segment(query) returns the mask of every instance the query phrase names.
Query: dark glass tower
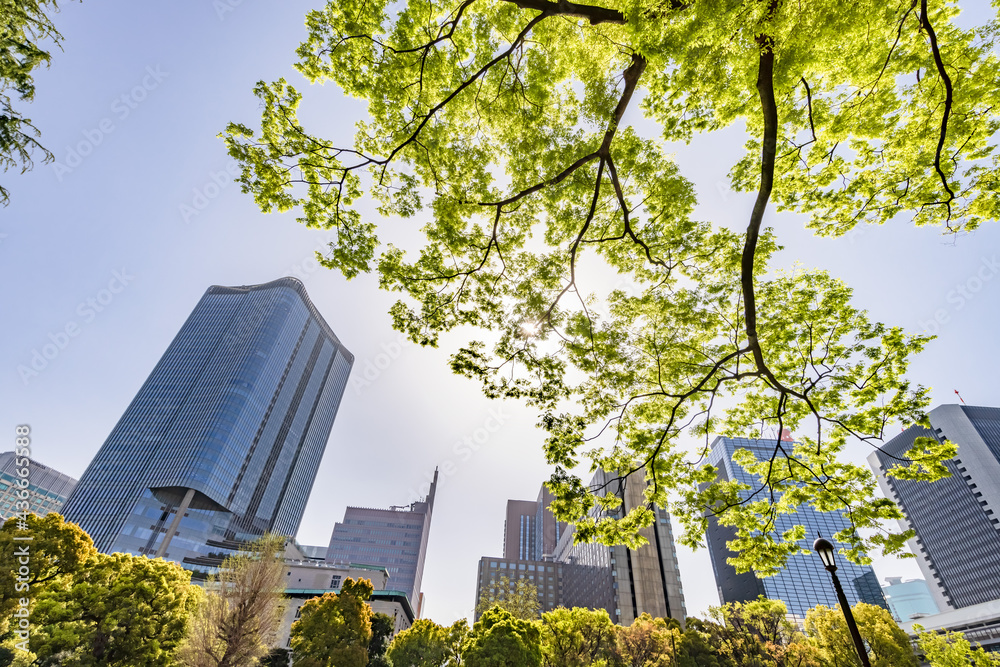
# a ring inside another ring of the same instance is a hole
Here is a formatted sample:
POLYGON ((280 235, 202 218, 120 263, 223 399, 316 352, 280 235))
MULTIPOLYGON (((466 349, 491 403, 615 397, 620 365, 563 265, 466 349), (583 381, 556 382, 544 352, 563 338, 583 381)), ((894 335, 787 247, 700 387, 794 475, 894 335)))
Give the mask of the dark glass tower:
MULTIPOLYGON (((786 565, 777 575, 759 578, 754 572, 738 573, 726 560, 732 555, 727 545, 736 536, 734 527, 720 525, 714 517, 710 517, 706 537, 721 601, 725 603, 754 600, 760 595, 783 601, 790 615, 802 620, 809 609, 819 604, 834 607, 838 602, 831 578, 821 564, 819 557, 812 552, 790 556, 786 565)), ((732 460, 737 449, 747 449, 759 460, 771 457, 776 443, 772 440, 718 437, 713 443, 706 463, 717 468, 719 477, 727 481, 737 480, 755 489, 760 488, 760 481, 732 460)), ((841 512, 821 512, 804 505, 795 513, 778 515, 774 529, 779 535, 799 524, 805 527, 806 536, 800 544, 809 550, 818 534, 832 540, 834 534, 848 527, 850 523, 841 512)), ((840 555, 837 560, 838 574, 850 603, 864 602, 888 608, 872 568, 853 564, 840 555)))
POLYGON ((262 285, 235 287, 212 286, 207 290, 80 480, 64 507, 65 516, 88 532, 100 551, 164 556, 197 571, 208 571, 242 542, 269 532, 293 537, 297 530, 354 360, 312 304, 300 281, 285 277, 262 285))
POLYGON ((920 426, 910 427, 868 457, 884 492, 899 504, 906 517, 901 526, 915 529, 916 537, 909 543, 938 606, 942 611, 974 605, 1000 599, 1000 408, 957 405, 942 405, 929 412, 931 430, 920 426), (887 470, 899 464, 918 436, 950 441, 958 446, 957 456, 945 463, 952 476, 930 483, 886 477, 887 470))

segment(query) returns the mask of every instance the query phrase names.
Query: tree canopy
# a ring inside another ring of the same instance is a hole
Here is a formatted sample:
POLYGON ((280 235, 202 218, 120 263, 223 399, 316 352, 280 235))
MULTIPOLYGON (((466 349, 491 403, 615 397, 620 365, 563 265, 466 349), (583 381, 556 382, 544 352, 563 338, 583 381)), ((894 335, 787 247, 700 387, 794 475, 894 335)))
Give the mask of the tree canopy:
POLYGON ((416 619, 409 628, 399 633, 392 641, 387 653, 390 663, 395 667, 458 667, 461 663, 462 644, 469 631, 466 621, 462 619, 447 628, 439 625, 428 619, 416 619))
POLYGON ((676 650, 681 634, 677 622, 671 619, 672 623, 662 618, 653 618, 647 613, 643 613, 629 626, 615 626, 616 643, 614 653, 615 664, 621 667, 673 667, 676 661, 676 650))
POLYGON ((817 651, 788 619, 786 605, 781 601, 761 597, 755 600, 744 602, 733 602, 710 608, 710 617, 715 622, 710 642, 715 645, 720 655, 731 660, 733 664, 748 667, 820 667, 822 663, 817 651))
POLYGON ((98 553, 81 570, 40 594, 32 614, 35 625, 30 641, 31 649, 42 663, 79 667, 131 667, 137 665, 168 667, 174 664, 175 651, 184 637, 189 616, 195 609, 201 596, 201 588, 190 583, 191 574, 176 563, 121 553, 107 554, 98 553))
POLYGON ((613 656, 616 646, 616 628, 605 609, 593 610, 579 607, 570 609, 561 607, 542 614, 541 622, 543 667, 604 667, 613 656))
MULTIPOLYGON (((866 645, 872 667, 918 667, 919 663, 912 649, 909 637, 897 624, 888 610, 878 606, 859 602, 852 609, 860 634, 866 645)), ((861 663, 848 630, 840 604, 833 608, 818 605, 807 613, 805 620, 805 630, 814 640, 830 664, 852 667, 860 667, 861 663)))
MULTIPOLYGON (((33 70, 50 62, 51 54, 47 49, 60 44, 62 38, 48 15, 59 11, 55 0, 4 0, 0 5, 0 167, 4 172, 19 167, 22 173, 33 167, 35 153, 40 153, 44 162, 50 162, 54 157, 38 140, 40 133, 31 120, 15 107, 17 102, 30 102, 34 96, 33 70)), ((9 203, 9 191, 0 184, 0 205, 9 203)))
POLYGON ((462 664, 466 667, 542 667, 541 634, 537 621, 517 618, 499 606, 487 610, 475 624, 462 645, 462 664))
POLYGON ((63 578, 70 578, 85 568, 98 555, 92 540, 77 524, 67 523, 59 513, 50 513, 43 517, 27 513, 22 521, 12 520, 5 522, 0 529, 0 614, 6 621, 22 597, 36 597, 63 578), (22 582, 18 580, 19 552, 30 552, 30 572, 22 582), (31 541, 20 541, 15 538, 29 536, 31 541))
POLYGON ((293 623, 291 630, 291 646, 296 665, 303 667, 365 667, 368 662, 368 646, 372 636, 372 609, 366 602, 374 590, 369 580, 347 578, 343 583, 339 594, 331 592, 307 601, 302 605, 300 618, 293 623))
MULTIPOLYGON (((539 410, 556 516, 576 523, 576 540, 641 545, 638 529, 653 522, 652 504, 669 508, 685 527, 684 541, 700 544, 709 512, 738 529, 736 567, 773 569, 802 548, 800 531, 777 532, 774 518, 807 503, 822 511, 845 510, 853 525, 836 535, 854 561, 901 550, 907 535, 883 528, 900 510, 878 494, 870 471, 843 458, 849 440, 879 447, 894 424, 923 421, 929 392, 906 377, 908 363, 930 338, 881 323, 853 304, 851 288, 826 271, 777 265, 781 232, 767 224, 769 207, 800 212, 816 235, 841 236, 858 225, 904 220, 958 234, 997 218, 1000 199, 995 143, 1000 97, 995 21, 972 29, 958 28, 954 1, 708 0, 610 0, 599 2, 532 0, 334 0, 307 15, 308 37, 297 51, 296 69, 312 83, 331 82, 368 105, 352 144, 338 144, 306 128, 297 115, 303 95, 284 78, 255 88, 263 109, 259 129, 231 122, 224 133, 230 154, 242 164, 241 183, 265 212, 295 210, 304 224, 337 232, 322 262, 347 276, 377 271, 381 286, 402 296, 391 310, 394 326, 421 344, 435 345, 444 331, 480 331, 451 357, 454 371, 480 382, 486 396, 521 399, 539 410), (733 127, 746 129, 747 147, 730 172, 733 187, 757 195, 742 231, 693 218, 696 192, 669 154, 670 143, 733 127), (717 481, 711 466, 699 466, 713 435, 774 435, 788 427, 798 435, 797 444, 775 440, 771 457, 742 461, 760 480, 753 486, 717 481), (622 476, 644 470, 646 504, 620 514, 621 499, 604 487, 590 489, 574 471, 582 461, 622 476), (418 221, 424 244, 417 250, 382 243, 379 226, 396 217, 418 221), (628 289, 612 288, 601 277, 601 265, 621 275, 628 289), (365 195, 378 202, 379 220, 360 212, 365 195)), ((954 446, 923 438, 891 473, 929 481, 941 476, 954 446)))
POLYGON ((948 632, 940 634, 936 632, 925 632, 922 626, 915 624, 914 628, 918 633, 918 644, 925 660, 933 667, 1000 667, 1000 657, 996 653, 988 652, 979 646, 973 647, 970 641, 961 632, 948 632))
POLYGON ((372 636, 368 644, 368 667, 392 667, 387 657, 387 652, 394 628, 395 623, 394 618, 384 613, 376 612, 372 614, 371 621, 372 636))
POLYGON ((500 576, 491 580, 489 588, 483 590, 475 610, 476 614, 480 615, 492 607, 498 607, 504 609, 517 618, 531 620, 539 618, 541 606, 538 597, 538 588, 534 583, 523 577, 512 579, 506 576, 500 576))
POLYGON ((217 573, 209 578, 206 588, 207 592, 192 620, 185 642, 180 651, 181 663, 187 667, 237 667, 254 664, 269 653, 281 620, 283 595, 283 563, 280 557, 284 552, 285 538, 267 534, 243 546, 239 551, 224 560, 217 573))

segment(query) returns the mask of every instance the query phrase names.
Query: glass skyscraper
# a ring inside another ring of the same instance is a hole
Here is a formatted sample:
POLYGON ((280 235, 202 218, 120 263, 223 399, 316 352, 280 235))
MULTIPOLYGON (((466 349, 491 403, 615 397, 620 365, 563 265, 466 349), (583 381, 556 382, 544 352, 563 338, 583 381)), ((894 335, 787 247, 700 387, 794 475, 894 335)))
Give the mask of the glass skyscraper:
MULTIPOLYGON (((706 538, 722 603, 751 601, 760 595, 785 602, 789 615, 802 620, 809 609, 819 604, 832 607, 839 603, 830 576, 822 566, 819 557, 810 551, 813 542, 819 534, 832 541, 833 535, 851 525, 841 512, 819 512, 809 506, 802 506, 797 512, 777 516, 773 530, 780 534, 798 525, 804 526, 806 535, 801 544, 809 553, 791 556, 786 565, 778 574, 770 577, 759 577, 753 572, 739 573, 726 561, 732 554, 726 544, 735 538, 734 527, 720 525, 714 517, 710 517, 706 538)), ((737 480, 755 490, 760 487, 761 481, 732 460, 737 449, 747 449, 759 460, 771 458, 776 444, 773 440, 717 437, 705 462, 717 468, 720 479, 728 481, 737 480)), ((838 574, 850 604, 864 602, 888 608, 872 567, 855 565, 841 555, 837 557, 838 574)))
POLYGON ((957 405, 943 405, 929 411, 931 430, 920 426, 911 426, 868 457, 884 492, 898 503, 906 517, 901 526, 915 529, 916 537, 909 543, 938 607, 943 611, 971 606, 1000 599, 1000 408, 957 405), (918 436, 948 441, 958 446, 957 455, 945 463, 952 476, 931 483, 887 477, 886 471, 901 463, 918 436))
POLYGON ((14 451, 0 452, 0 524, 19 512, 16 505, 21 501, 28 501, 27 512, 42 516, 59 511, 77 482, 69 476, 43 465, 32 459, 15 455, 14 451), (18 471, 27 468, 28 487, 19 486, 22 478, 18 471), (27 498, 21 498, 22 491, 27 491, 27 498))
POLYGON ((81 478, 64 507, 65 516, 89 533, 100 551, 163 556, 198 572, 208 572, 243 542, 269 532, 289 536, 296 534, 354 360, 310 301, 301 282, 291 277, 263 284, 237 287, 212 286, 207 290, 81 478))

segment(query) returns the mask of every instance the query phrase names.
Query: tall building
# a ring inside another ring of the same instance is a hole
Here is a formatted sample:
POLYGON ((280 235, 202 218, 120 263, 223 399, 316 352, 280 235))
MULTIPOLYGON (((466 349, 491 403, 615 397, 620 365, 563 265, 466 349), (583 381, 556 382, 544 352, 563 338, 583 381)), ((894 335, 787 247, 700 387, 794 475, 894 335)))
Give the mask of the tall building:
POLYGON ((353 355, 347 351, 310 301, 301 282, 291 277, 263 284, 237 287, 212 286, 207 290, 96 455, 65 505, 65 516, 89 533, 100 551, 160 556, 182 563, 196 572, 208 572, 243 542, 269 532, 293 537, 297 530, 353 363, 353 355))
POLYGON ((567 528, 567 524, 556 520, 553 514, 547 508, 552 499, 552 493, 543 485, 536 501, 508 500, 504 532, 504 559, 541 560, 552 556, 560 538, 567 528))
POLYGON ((882 589, 894 618, 901 622, 907 622, 931 615, 939 614, 939 610, 924 579, 910 579, 904 582, 902 577, 888 577, 882 589))
MULTIPOLYGON (((504 558, 484 557, 480 560, 477 582, 476 605, 495 590, 498 578, 525 579, 536 586, 541 612, 561 606, 606 609, 614 622, 627 625, 644 612, 659 617, 671 617, 683 621, 686 613, 675 548, 669 518, 666 512, 656 508, 656 524, 640 531, 649 540, 646 546, 635 550, 619 545, 610 547, 600 544, 573 544, 573 528, 555 519, 548 507, 552 497, 544 486, 532 511, 529 501, 508 501, 505 531, 504 558), (512 517, 518 520, 516 533, 511 529, 512 517)), ((624 513, 641 503, 645 482, 641 477, 635 476, 622 480, 602 471, 597 473, 590 485, 610 488, 622 498, 624 505, 617 511, 624 513)))
MULTIPOLYGON (((720 598, 723 603, 750 601, 761 595, 785 602, 789 615, 802 620, 809 609, 819 604, 832 607, 839 603, 830 576, 823 568, 817 555, 812 552, 791 556, 783 569, 775 576, 761 577, 754 572, 739 573, 726 560, 733 555, 727 545, 736 537, 735 527, 720 525, 714 517, 710 517, 706 537, 720 598)), ((717 437, 705 462, 717 469, 719 478, 725 481, 738 481, 754 489, 760 488, 760 480, 733 461, 734 453, 739 449, 749 450, 758 460, 769 458, 773 453, 776 443, 772 440, 717 437)), ((834 534, 849 527, 850 521, 840 512, 819 512, 809 506, 802 506, 797 512, 777 516, 774 531, 780 534, 798 525, 805 526, 806 536, 801 545, 808 550, 818 535, 831 539, 834 534)), ((837 562, 838 574, 850 604, 864 602, 888 608, 872 567, 856 565, 840 555, 837 562)), ((783 433, 783 440, 792 438, 783 433)))
POLYGON ((343 521, 335 525, 327 551, 326 561, 332 564, 345 565, 355 563, 384 567, 390 578, 391 589, 405 593, 414 609, 416 616, 420 617, 423 598, 421 587, 438 476, 437 469, 426 497, 407 506, 392 506, 386 509, 347 507, 343 521))
POLYGON ((408 598, 400 591, 392 589, 392 582, 385 567, 357 564, 336 565, 313 559, 308 552, 310 548, 304 548, 292 539, 286 545, 284 564, 284 603, 281 623, 272 645, 277 648, 290 648, 291 625, 300 617, 302 605, 310 599, 332 592, 339 594, 343 583, 349 578, 356 580, 366 579, 373 585, 373 592, 368 602, 373 612, 385 614, 393 619, 392 636, 410 627, 415 619, 408 598))
POLYGON ((16 456, 14 451, 0 453, 0 524, 18 512, 17 503, 24 501, 28 502, 27 512, 40 516, 44 516, 51 512, 58 512, 77 483, 75 479, 39 463, 31 458, 16 456), (26 469, 28 484, 25 488, 20 485, 22 477, 18 471, 26 469), (21 492, 27 490, 27 497, 22 499, 21 492))
POLYGON ((913 528, 917 536, 909 543, 937 605, 942 612, 1000 599, 1000 451, 1000 408, 957 405, 943 405, 929 411, 931 429, 913 425, 870 455, 868 459, 885 494, 897 502, 907 519, 901 522, 902 528, 913 528), (945 463, 952 476, 931 483, 897 479, 886 475, 887 471, 901 462, 918 437, 947 440, 958 446, 957 455, 945 463))

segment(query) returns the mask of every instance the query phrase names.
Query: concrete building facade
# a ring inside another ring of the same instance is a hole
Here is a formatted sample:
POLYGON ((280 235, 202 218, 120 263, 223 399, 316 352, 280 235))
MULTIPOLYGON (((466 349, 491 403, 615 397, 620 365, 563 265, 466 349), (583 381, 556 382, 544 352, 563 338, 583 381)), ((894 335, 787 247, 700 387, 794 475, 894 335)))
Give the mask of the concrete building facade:
POLYGON ((392 578, 393 588, 405 593, 419 618, 422 605, 421 585, 439 472, 435 471, 427 496, 407 506, 394 506, 387 509, 347 507, 343 521, 335 524, 326 555, 326 562, 333 564, 363 563, 384 567, 392 578))
POLYGON ((939 609, 943 612, 1000 599, 1000 408, 957 405, 943 405, 929 411, 930 427, 912 426, 871 454, 868 459, 886 496, 895 500, 906 517, 900 523, 904 529, 912 528, 917 534, 909 543, 939 609), (947 440, 957 445, 957 455, 945 464, 952 476, 930 483, 897 479, 886 474, 904 459, 918 438, 928 438, 940 441, 947 440))
POLYGON ((390 576, 385 567, 359 564, 336 565, 311 559, 304 553, 301 545, 290 542, 286 548, 286 556, 284 562, 284 590, 286 601, 282 614, 282 620, 273 646, 280 648, 290 648, 291 625, 301 616, 301 607, 306 601, 330 592, 339 593, 343 582, 350 578, 355 580, 366 579, 372 583, 373 591, 369 604, 374 612, 388 615, 394 619, 393 635, 412 626, 415 617, 404 591, 393 590, 390 576))
MULTIPOLYGON (((519 528, 532 513, 527 501, 509 501, 505 537, 505 558, 484 557, 480 560, 476 596, 476 605, 495 588, 497 579, 504 576, 512 580, 527 579, 538 588, 538 600, 542 613, 561 606, 606 609, 614 622, 627 625, 644 612, 657 617, 671 617, 683 621, 686 613, 675 548, 669 517, 665 511, 656 509, 656 524, 641 531, 648 541, 647 546, 634 550, 620 545, 610 547, 599 544, 573 544, 573 528, 556 521, 548 507, 551 497, 544 487, 535 504, 535 512, 543 515, 531 524, 536 534, 524 536, 519 528), (512 539, 511 516, 519 517, 517 540, 512 539), (516 558, 523 553, 542 554, 542 559, 516 558), (537 545, 533 551, 523 548, 533 542, 537 545)), ((590 485, 611 488, 622 497, 623 505, 618 512, 626 512, 641 502, 645 482, 639 475, 623 480, 609 473, 599 472, 590 485)))
POLYGON ((553 555, 560 538, 567 528, 567 524, 556 520, 554 516, 547 508, 552 499, 552 493, 543 485, 535 501, 508 500, 505 521, 503 558, 511 560, 545 560, 553 555))

